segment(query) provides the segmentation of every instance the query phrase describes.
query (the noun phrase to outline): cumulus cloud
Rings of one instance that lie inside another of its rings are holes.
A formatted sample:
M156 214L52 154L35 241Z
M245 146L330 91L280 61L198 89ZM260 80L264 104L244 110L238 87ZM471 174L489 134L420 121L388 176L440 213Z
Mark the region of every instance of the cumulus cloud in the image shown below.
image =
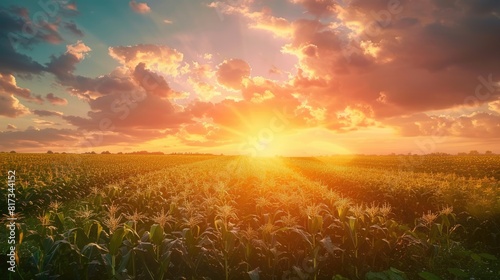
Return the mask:
M59 9L58 20L40 22L36 24L31 20L33 16L28 9L14 6L10 8L0 7L0 20L2 27L0 31L0 72L10 74L16 73L31 74L38 74L45 70L44 66L34 60L29 56L17 50L19 49L30 50L36 45L43 43L58 44L64 41L59 29L60 26L64 25L76 31L71 22L67 22L66 18L72 16L64 6ZM31 30L27 34L25 30Z
M139 63L144 63L147 68L167 75L176 76L179 74L179 68L183 59L183 54L176 50L163 45L143 44L138 44L140 45L128 46L109 47L109 53L111 56L122 64L133 70Z
M0 111L0 115L8 117L15 117L24 115L29 113L29 109L22 104L20 102L16 97L20 97L31 102L42 103L43 99L39 96L33 96L29 89L18 87L14 76L10 74L4 74L0 73Z
M241 89L243 85L243 80L250 76L251 69L248 63L243 60L239 59L229 59L231 60L226 60L218 66L217 72L216 74L218 83L230 89Z
M24 98L27 99L32 99L31 92L29 89L23 88L17 86L16 79L13 75L7 74L1 74L0 72L0 91L11 93Z
M96 135L105 134L105 138L101 135L103 145L107 145L125 142L145 141L175 133L179 129L181 124L188 124L192 122L189 114L172 100L183 96L183 94L171 89L165 77L169 73L174 75L182 60L182 54L165 46L147 45L139 45L123 47L113 47L109 49L109 54L121 64L111 73L94 78L73 75L70 67L65 75L59 75L61 84L68 87L69 91L85 99L91 108L86 117L67 115L61 117L68 123ZM73 58L71 65L78 62L77 56L74 49L69 47L65 55ZM85 48L79 47L77 53L86 52ZM117 137L124 134L124 138Z
M29 114L29 109L19 102L19 100L11 94L8 94L4 92L0 91L0 116L3 116L13 118L21 116L27 114Z
M496 1L464 2L416 1L402 3L397 1L355 1L345 2L310 0L289 0L294 4L300 5L317 19L301 19L282 21L283 30L287 30L285 38L289 40L283 47L282 52L298 57L297 74L290 82L293 86L286 89L282 96L293 94L301 102L295 113L304 113L303 118L310 120L325 119L323 125L333 130L344 131L377 125L381 123L391 124L393 119L421 112L464 106L472 98L479 104L490 102L489 109L495 112L497 99L500 94L495 83L500 82L500 72L496 66L500 61L499 53L493 50L500 48L499 34L500 21L497 16L500 6ZM209 5L225 14L238 14L248 19L248 27L253 28L263 23L269 26L279 26L268 19L277 19L268 8L258 10L252 1L245 1L232 4L217 0ZM229 88L241 90L244 100L258 102L277 94L270 84L258 85L247 82L246 88L238 83L245 75L227 66L223 75L220 65L217 75L220 84L231 82ZM480 123L479 116L474 116L474 123ZM470 131L455 135L474 135ZM469 128L480 130L480 125Z
M75 69L76 64L83 60L86 54L92 50L81 41L76 41L78 42L72 45L67 45L65 53L59 56L52 55L49 63L47 63L47 71L55 75L59 80L63 81L67 81L73 79L73 72Z
M138 2L133 0L129 2L129 5L134 12L141 14L145 14L151 12L151 9L147 3L143 2Z
M493 49L500 48L500 42L497 35L500 21L494 14L498 11L498 5L488 1L481 3L468 2L458 6L441 9L439 2L431 1L405 2L405 6L388 6L388 1L353 1L343 7L333 9L342 21L330 25L318 20L297 20L292 23L294 32L290 42L285 46L284 51L299 58L299 71L293 83L312 101L327 105L330 116L352 104L360 104L370 107L375 117L381 121L385 118L430 110L436 110L461 106L469 99L479 95L478 102L483 103L498 98L499 91L491 89L493 84L500 79L500 71L494 65L500 63L500 57ZM326 5L328 1L313 1L301 0L293 2L302 4L309 10L312 5ZM479 85L483 87L479 94L475 92Z

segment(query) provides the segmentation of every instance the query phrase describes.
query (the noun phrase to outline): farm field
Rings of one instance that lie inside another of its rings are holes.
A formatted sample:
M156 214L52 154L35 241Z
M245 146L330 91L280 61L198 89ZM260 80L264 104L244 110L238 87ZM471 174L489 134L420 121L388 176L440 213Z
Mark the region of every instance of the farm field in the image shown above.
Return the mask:
M83 155L61 154L2 154L0 156L3 197L8 198L8 193L15 193L15 241L17 245L16 272L8 274L14 279L332 279L500 279L500 155L436 156L341 156L308 158L219 156L203 155ZM2 199L0 206L4 215L0 236L2 269L7 270L9 225L7 199ZM8 170L15 170L15 188L9 192Z

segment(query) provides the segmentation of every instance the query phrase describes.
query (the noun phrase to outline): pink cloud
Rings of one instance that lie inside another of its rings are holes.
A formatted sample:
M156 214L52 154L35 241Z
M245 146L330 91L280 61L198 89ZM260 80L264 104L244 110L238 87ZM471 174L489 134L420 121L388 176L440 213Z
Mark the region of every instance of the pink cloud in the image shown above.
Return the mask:
M76 11L74 12L78 11L78 9L76 3L70 3L66 5L65 8L72 11Z
M145 14L151 12L151 9L147 3L141 2L137 2L134 0L133 0L129 2L129 4L133 11L140 14Z
M218 66L217 72L216 74L218 83L228 88L235 89L241 89L243 86L242 81L250 76L251 69L248 63L243 60L239 59L229 59L231 60L226 60Z

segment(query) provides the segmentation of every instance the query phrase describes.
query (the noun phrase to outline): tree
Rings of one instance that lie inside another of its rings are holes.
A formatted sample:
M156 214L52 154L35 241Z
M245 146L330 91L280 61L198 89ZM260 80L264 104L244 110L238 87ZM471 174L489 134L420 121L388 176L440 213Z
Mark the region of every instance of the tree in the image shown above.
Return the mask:
M487 155L493 155L493 152L489 150L484 153Z
M479 155L480 153L476 150L471 150L469 153L469 155Z
M47 154L53 154L53 151L49 150L48 149Z

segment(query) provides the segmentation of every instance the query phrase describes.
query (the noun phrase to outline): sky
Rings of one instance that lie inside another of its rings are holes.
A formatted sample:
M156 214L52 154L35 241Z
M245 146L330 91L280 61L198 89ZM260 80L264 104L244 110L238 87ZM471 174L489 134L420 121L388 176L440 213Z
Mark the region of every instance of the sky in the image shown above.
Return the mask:
M474 150L500 152L500 1L494 0L226 0L71 1L67 0L13 1L7 0L0 3L0 151L37 152L129 152L136 151L189 152L257 155L308 156L339 154L378 154L399 153L426 154L439 152L454 153Z

